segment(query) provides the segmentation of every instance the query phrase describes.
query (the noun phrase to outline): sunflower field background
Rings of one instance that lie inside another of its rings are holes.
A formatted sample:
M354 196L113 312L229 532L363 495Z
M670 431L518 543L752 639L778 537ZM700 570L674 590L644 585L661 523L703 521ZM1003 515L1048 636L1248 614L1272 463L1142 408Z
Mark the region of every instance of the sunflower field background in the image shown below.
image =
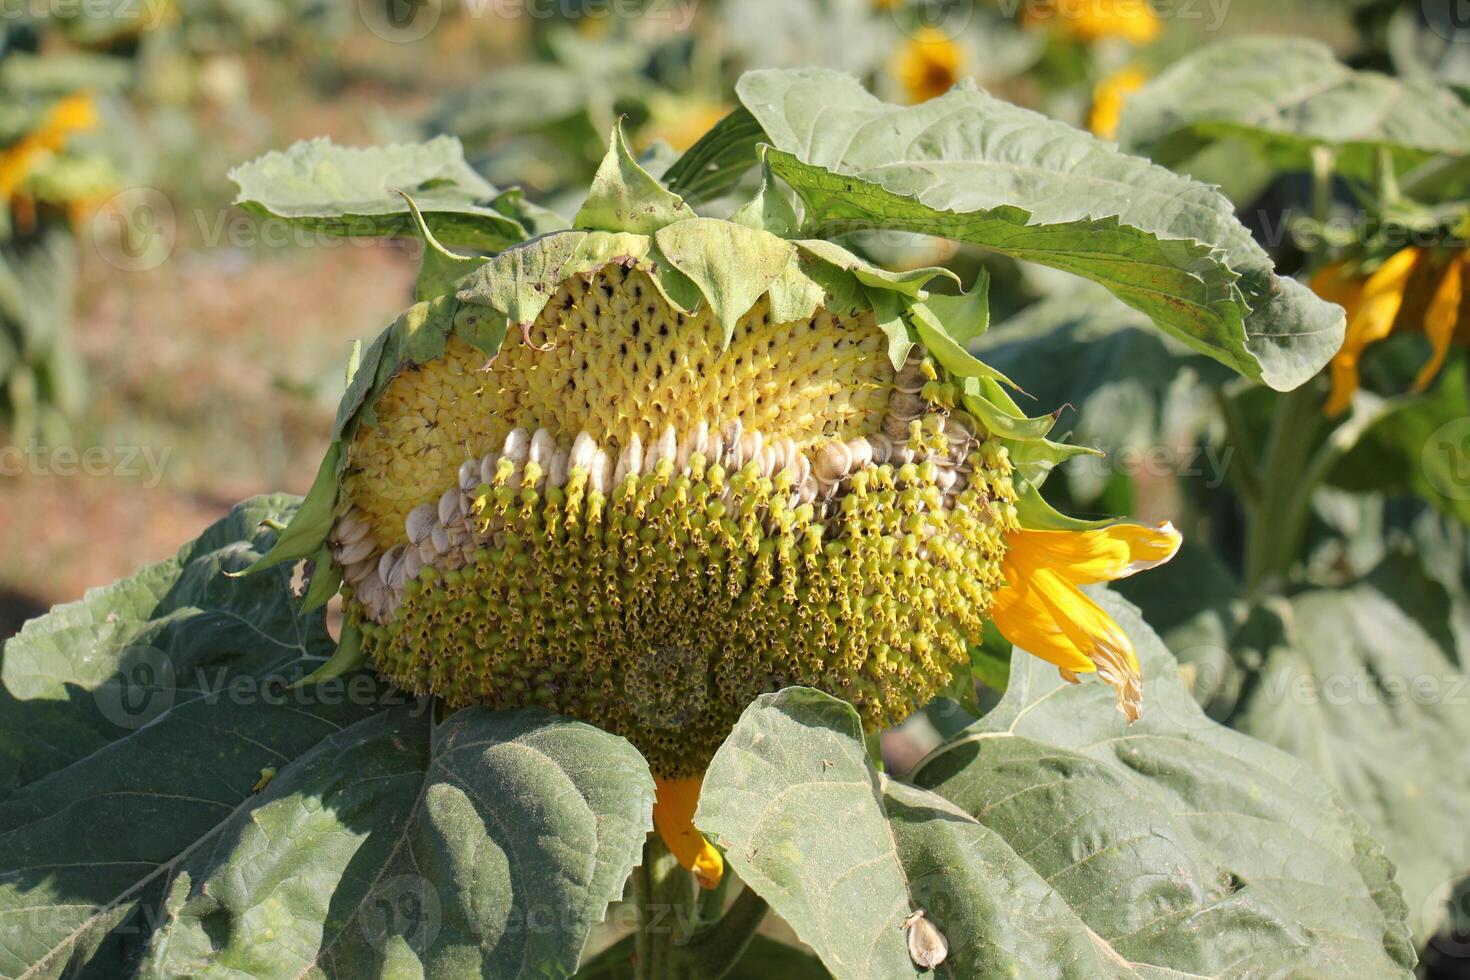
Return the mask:
M1445 0L0 0L0 977L1421 977L1470 978L1470 8Z

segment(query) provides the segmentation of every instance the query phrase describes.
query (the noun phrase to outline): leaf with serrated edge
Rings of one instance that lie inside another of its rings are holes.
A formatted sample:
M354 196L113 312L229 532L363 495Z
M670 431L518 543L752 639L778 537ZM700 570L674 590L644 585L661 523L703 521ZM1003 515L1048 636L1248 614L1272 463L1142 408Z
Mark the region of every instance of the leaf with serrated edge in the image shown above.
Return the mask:
M886 227L961 240L1096 280L1190 346L1280 390L1294 387L1319 371L1342 343L1342 310L1315 298L1303 285L1275 276L1269 258L1234 217L1230 203L1216 192L1067 126L963 86L921 105L907 108L882 104L848 76L817 69L748 72L736 87L742 101L763 126L775 148L765 153L772 170L797 189L807 207L807 223L829 233L852 227Z

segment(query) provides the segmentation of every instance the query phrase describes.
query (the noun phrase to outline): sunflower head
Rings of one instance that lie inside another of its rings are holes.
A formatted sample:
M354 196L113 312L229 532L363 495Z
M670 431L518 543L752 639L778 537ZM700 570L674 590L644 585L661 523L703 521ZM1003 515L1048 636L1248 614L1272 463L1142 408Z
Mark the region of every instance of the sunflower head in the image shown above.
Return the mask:
M345 508L330 538L350 594L349 613L376 668L409 689L437 694L453 705L541 706L587 719L631 739L664 777L700 772L744 708L757 694L789 685L816 686L851 701L872 727L897 721L940 691L979 634L1000 574L1005 535L1018 526L1007 449L957 403L958 387L919 346L896 363L869 303L837 301L807 279L809 305L782 294L792 284L775 281L726 328L709 303L683 309L667 292L646 239L626 254L602 248L597 259L546 282L547 303L487 352L451 330L437 356L402 366L364 408L371 415L347 444L341 486ZM789 257L791 276L803 277L798 249L766 232L696 218L694 252L735 237ZM512 283L498 279L504 268L546 267L554 237L503 254L476 288L487 296ZM734 252L716 277L747 275Z
M907 38L894 56L891 71L898 82L908 102L916 104L938 97L949 91L962 77L966 69L966 57L964 49L957 40L941 29L931 26L920 29Z
M337 655L314 676L333 676L366 660L405 688L459 705L543 706L622 734L643 752L660 786L653 819L674 853L708 885L719 879L720 857L690 825L701 773L742 712L761 692L810 685L853 703L870 731L897 722L944 690L991 618L1009 639L1057 665L1069 680L1093 671L1117 688L1120 707L1131 720L1141 707L1138 663L1128 639L1078 585L1109 580L1168 559L1179 542L1174 530L1084 525L1050 510L1036 490L1050 468L1083 450L1047 440L1055 417L1026 418L1005 390L1009 382L956 339L985 327L985 289L950 297L926 290L943 269L884 271L829 241L797 238L797 205L768 179L729 220L700 217L635 163L618 132L572 230L547 234L484 260L455 257L438 246L411 204L427 249L418 302L356 359L329 453L294 522L251 572L295 558L314 557L308 608L345 593L347 620Z

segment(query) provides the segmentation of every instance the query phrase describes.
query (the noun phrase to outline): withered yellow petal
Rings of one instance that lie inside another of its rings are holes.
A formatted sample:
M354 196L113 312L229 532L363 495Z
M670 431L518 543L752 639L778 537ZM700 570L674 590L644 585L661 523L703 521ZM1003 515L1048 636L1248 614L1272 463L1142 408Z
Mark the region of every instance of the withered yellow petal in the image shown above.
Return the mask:
M684 868L690 871L701 888L714 889L723 877L723 860L721 855L694 826L693 819L702 786L702 775L674 779L656 778L656 799L653 810L654 824L666 846Z
M1007 536L1007 552L1001 568L1007 585L996 593L991 616L1003 635L1016 645L1057 666L1064 678L1074 682L1078 673L1093 672L1116 688L1119 709L1132 722L1141 711L1141 675L1132 642L1114 621L1078 585L1115 580L1158 565L1172 558L1180 545L1180 534L1167 522L1155 527L1124 524L1090 531L1020 530Z
M1331 362L1332 391L1325 411L1330 415L1339 414L1348 407L1359 385L1358 362L1366 347L1387 337L1392 329L1404 300L1405 289L1416 264L1425 254L1422 249L1411 247L1400 250L1384 262L1366 281L1355 310L1348 320L1344 345Z
M1424 317L1423 329L1432 346L1432 356L1416 377L1414 390L1423 390L1433 379L1443 365L1460 320L1464 295L1464 278L1467 267L1467 253L1461 252L1450 260L1434 293Z

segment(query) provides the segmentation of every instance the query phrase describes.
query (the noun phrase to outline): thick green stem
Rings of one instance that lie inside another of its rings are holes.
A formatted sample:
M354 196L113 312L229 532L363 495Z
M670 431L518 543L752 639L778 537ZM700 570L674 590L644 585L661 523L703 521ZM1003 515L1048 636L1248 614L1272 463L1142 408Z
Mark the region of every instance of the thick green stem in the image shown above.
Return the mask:
M1249 523L1246 545L1246 585L1253 594L1269 589L1283 580L1299 554L1304 538L1311 492L1321 473L1307 473L1307 462L1316 456L1318 438L1325 424L1319 386L1312 382L1277 398L1272 424L1260 462L1260 492L1254 501L1246 500Z
M678 865L656 834L648 838L642 865L633 872L634 900L638 909L638 930L635 936L635 980L719 980L735 966L765 917L768 905L752 890L746 887L718 919L695 929L695 924L717 915L716 900L702 901L712 893L702 893L697 901L692 876Z
M1249 439L1249 432L1238 402L1222 385L1214 389L1214 397L1226 428L1226 441L1233 452L1228 471L1247 506L1252 506L1259 500L1261 493L1259 465L1254 446Z
M635 938L635 977L639 980L661 980L679 975L673 971L676 947L684 938L694 916L694 887L691 875L679 865L657 834L650 834L645 844L642 864L634 871L634 888L638 911L638 931Z

